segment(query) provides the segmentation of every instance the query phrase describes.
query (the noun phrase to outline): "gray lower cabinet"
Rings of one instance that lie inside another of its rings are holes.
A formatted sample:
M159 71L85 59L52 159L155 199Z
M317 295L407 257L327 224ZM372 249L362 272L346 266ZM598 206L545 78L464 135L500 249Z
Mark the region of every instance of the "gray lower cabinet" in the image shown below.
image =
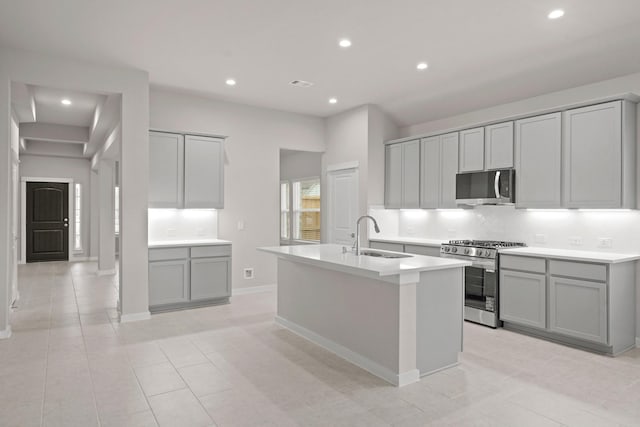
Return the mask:
M616 355L635 346L635 262L608 264L522 256L500 255L500 317L504 322L505 328L519 330L545 338L604 353Z
M608 343L607 326L607 288L606 283L559 277L551 277L549 282L550 298L550 330L556 333L604 344Z
M500 269L500 319L502 320L537 328L546 328L546 278L545 274L533 273Z
M231 245L216 245L214 246L182 247L155 249L149 249L149 305L152 312L186 308L227 302L231 294Z
M430 246L416 245L404 244L404 252L408 253L428 256L439 257L440 255L440 246Z
M150 262L149 267L149 302L150 306L155 306L169 304L183 303L189 301L189 261L185 259L180 260L158 261Z
M228 297L231 293L231 284L229 278L231 265L230 258L204 258L200 259L191 259L191 272L190 279L191 289L191 300L198 300Z
M386 250L396 252L404 252L404 245L400 243L379 242L377 241L370 241L369 246L370 244L370 248L382 250Z

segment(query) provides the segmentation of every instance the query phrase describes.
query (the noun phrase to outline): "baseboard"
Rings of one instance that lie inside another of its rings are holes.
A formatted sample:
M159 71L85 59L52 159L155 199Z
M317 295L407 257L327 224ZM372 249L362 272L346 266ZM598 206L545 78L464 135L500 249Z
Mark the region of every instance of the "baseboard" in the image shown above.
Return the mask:
M352 363L374 375L392 384L400 387L406 385L419 381L420 378L419 371L415 369L405 372L397 374L385 367L345 347L317 334L316 333L276 315L275 320L277 324L306 339Z
M119 315L120 321L120 323L126 323L145 320L149 320L151 317L151 315L149 311L145 311L145 312L126 314L121 314Z
M640 348L640 338L636 337L635 344L636 344L636 348Z
M0 331L0 339L6 339L10 338L12 334L11 327L9 326L8 325L6 329Z
M72 256L74 257L70 257L69 261L72 262L87 262L91 260L91 258L90 257L82 256Z
M93 257L88 257L88 261L98 261L98 257L96 256L91 256Z
M108 270L99 270L95 273L99 276L113 275L116 273L116 269L110 269Z
M261 286L257 286L241 288L233 288L232 293L234 296L241 295L273 291L277 289L277 285L265 285Z

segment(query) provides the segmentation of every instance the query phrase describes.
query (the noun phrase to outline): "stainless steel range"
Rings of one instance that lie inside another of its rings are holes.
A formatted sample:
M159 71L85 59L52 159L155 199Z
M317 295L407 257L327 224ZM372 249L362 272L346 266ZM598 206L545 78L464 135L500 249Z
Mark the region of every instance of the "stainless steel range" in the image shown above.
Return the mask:
M467 240L452 240L447 243L441 245L440 256L443 257L463 259L471 262L473 266L465 267L465 299L464 316L466 320L496 328L500 325L499 316L498 255L499 250L505 248L527 246L523 243L499 241Z

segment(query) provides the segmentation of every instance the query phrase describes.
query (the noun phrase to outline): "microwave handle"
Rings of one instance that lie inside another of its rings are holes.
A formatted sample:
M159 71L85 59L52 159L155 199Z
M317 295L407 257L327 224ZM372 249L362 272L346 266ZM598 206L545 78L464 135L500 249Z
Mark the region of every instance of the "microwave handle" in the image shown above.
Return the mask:
M494 187L496 199L500 199L502 197L500 193L500 179L501 171L497 171L495 174L494 183Z

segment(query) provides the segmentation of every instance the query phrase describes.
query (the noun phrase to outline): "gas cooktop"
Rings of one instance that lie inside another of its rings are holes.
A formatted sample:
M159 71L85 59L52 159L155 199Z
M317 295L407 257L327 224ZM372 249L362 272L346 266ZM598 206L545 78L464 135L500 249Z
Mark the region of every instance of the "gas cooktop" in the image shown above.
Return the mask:
M498 241L489 240L450 240L448 244L451 245L470 247L491 248L523 247L527 245L525 243L517 242Z
M443 243L441 246L441 256L446 256L448 255L460 257L470 257L492 259L496 259L497 255L498 249L514 247L522 247L527 245L520 242L493 241L491 240L450 240L449 243Z

